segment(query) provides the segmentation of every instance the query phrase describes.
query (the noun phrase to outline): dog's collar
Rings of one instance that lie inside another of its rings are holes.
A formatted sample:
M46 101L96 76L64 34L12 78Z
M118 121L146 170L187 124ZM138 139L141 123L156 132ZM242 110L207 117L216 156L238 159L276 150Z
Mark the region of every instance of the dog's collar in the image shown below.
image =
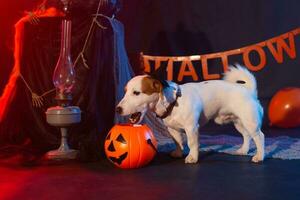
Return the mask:
M182 96L180 87L178 85L176 93L176 97L174 101L167 106L169 107L167 107L165 112L160 116L161 115L156 114L156 118L157 117L161 119L164 119L171 114L172 111L174 107L177 103L177 99Z

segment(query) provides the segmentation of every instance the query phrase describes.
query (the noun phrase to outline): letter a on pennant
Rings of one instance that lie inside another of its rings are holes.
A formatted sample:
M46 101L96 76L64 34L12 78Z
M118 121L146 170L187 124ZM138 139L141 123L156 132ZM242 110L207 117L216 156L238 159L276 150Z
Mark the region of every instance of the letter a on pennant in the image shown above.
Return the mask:
M191 61L192 60L186 59L184 60L183 60L181 65L179 74L178 75L178 81L182 81L184 76L192 76L193 80L196 81L198 80L198 77L195 70L193 65ZM189 70L186 70L187 69Z

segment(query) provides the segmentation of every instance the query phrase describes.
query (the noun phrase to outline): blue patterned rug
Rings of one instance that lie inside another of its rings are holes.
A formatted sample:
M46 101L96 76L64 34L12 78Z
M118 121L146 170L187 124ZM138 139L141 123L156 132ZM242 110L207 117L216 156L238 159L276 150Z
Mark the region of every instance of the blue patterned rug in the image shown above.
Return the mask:
M300 138L294 138L287 136L282 136L278 137L265 137L265 148L266 158L275 158L287 160L300 159ZM227 135L216 135L218 136L200 135L200 151L208 152L211 151L215 152L226 153L234 155L234 151L240 147L242 143L242 137L231 136ZM163 144L158 141L159 145L158 146L158 152L169 152L175 149L175 144L170 140L167 141ZM255 145L251 140L250 150L248 155L254 155L256 151ZM188 151L187 146L184 151L185 155Z

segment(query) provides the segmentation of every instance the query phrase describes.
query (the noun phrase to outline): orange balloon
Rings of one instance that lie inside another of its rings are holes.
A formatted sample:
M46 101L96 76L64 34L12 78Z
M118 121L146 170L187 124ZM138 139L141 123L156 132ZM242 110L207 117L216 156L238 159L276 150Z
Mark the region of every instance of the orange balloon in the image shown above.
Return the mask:
M277 92L273 97L270 102L269 107L268 114L271 126L275 126L283 128L288 128L300 126L300 88L295 88L291 87L289 88L285 88Z
M157 142L151 130L147 125L117 124L110 131L106 137L104 146L106 155L109 160L118 167L123 168L136 168L141 167L149 163L154 157L156 153L157 146Z

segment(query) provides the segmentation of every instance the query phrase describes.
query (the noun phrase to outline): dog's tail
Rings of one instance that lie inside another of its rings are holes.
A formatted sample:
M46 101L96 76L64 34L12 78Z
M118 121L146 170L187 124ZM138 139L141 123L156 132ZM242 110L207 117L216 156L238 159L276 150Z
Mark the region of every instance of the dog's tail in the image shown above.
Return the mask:
M242 85L243 86L250 90L250 91L253 95L257 96L257 85L255 77L244 67L238 64L235 64L235 68L234 66L230 66L228 71L224 73L223 81L224 80L233 83Z

